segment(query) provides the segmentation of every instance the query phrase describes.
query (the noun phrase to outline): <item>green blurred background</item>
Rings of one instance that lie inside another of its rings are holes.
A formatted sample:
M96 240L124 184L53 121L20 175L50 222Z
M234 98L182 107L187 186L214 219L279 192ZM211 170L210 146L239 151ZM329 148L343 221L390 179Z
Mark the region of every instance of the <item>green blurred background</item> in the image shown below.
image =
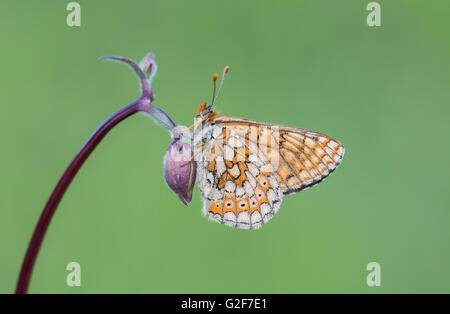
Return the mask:
M232 68L217 105L223 114L312 129L340 139L347 149L344 161L332 176L315 188L285 197L279 214L259 231L236 230L207 221L202 215L198 188L190 206L186 208L166 185L162 173L162 159L170 140L166 132L143 115L135 115L114 129L88 160L69 189L55 215L38 258L30 287L31 293L97 293L101 292L174 293L340 293L450 292L450 204L449 181L450 49L449 1L380 1L382 27L367 27L367 1L145 1L81 0L81 28L66 26L66 1L4 1L0 3L1 58L0 63L0 292L13 292L25 250L42 208L62 172L84 141L106 116L140 96L137 81L125 66L96 60L101 55L124 55L138 61L152 48L160 68L154 82L156 104L168 112L178 124L191 125L196 105L211 98L211 75L228 65ZM66 286L66 265L73 260L81 264L81 287ZM373 260L381 264L382 287L368 287L366 265Z

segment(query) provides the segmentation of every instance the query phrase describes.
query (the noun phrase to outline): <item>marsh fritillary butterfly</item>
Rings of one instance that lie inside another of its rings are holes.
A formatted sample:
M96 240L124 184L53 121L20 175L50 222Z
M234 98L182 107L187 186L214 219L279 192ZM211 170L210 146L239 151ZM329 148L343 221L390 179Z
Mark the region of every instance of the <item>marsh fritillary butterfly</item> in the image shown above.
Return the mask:
M203 198L203 213L212 220L229 226L244 229L257 229L270 220L279 209L284 195L300 191L319 183L332 173L341 162L345 151L343 145L338 141L326 135L309 130L220 115L215 112L213 106L218 95L215 97L215 82L218 77L215 73L213 100L210 106L203 102L197 109L193 144L197 166L198 184ZM229 70L226 66L219 91L222 86L225 75Z

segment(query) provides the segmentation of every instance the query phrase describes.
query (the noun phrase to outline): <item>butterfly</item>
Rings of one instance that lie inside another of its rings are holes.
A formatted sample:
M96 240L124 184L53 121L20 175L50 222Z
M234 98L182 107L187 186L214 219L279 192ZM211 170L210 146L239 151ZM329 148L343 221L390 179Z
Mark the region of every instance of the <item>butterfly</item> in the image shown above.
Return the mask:
M324 134L304 129L220 115L214 109L214 103L221 90L224 78L230 67L225 67L217 96L215 97L217 74L213 76L214 85L213 98L210 106L205 102L199 105L196 111L196 120L193 137L194 155L197 165L198 185L203 198L203 214L213 221L233 227L244 229L258 229L270 220L280 208L283 196L306 189L321 182L334 171L341 162L345 151L344 147L339 141Z

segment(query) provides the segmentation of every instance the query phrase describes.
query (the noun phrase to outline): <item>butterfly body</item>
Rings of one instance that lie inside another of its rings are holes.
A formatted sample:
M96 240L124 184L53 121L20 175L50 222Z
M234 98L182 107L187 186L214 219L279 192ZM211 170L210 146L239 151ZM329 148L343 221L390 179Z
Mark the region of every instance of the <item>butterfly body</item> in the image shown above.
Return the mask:
M283 195L293 193L307 188L320 182L332 172L340 163L344 154L344 148L340 142L323 134L304 129L290 127L251 120L218 115L202 103L197 111L198 124L194 130L194 153L197 164L198 184L204 200L202 213L212 220L233 227L244 229L257 229L270 220L281 206Z

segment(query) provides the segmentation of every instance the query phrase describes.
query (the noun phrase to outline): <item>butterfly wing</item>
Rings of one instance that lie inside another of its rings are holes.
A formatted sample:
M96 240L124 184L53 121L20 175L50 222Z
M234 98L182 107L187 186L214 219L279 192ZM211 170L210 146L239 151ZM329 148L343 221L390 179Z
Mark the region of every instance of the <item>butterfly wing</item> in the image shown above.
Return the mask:
M333 172L342 161L345 151L344 146L337 140L324 134L305 129L291 127L226 116L220 116L215 121L216 124L225 129L230 129L230 133L247 143L251 151L254 152L263 159L265 163L271 164L271 168L280 184L281 189L284 194L290 194L305 189L321 182Z
M273 217L280 207L282 199L282 192L279 183L274 174L263 169L264 163L262 159L249 157L250 153L243 157L237 148L229 149L229 146L221 146L216 141L210 151L211 159L197 161L199 174L199 185L204 201L202 213L212 220L233 227L244 229L257 229Z
M296 192L312 186L321 182L332 173L341 162L344 154L345 150L342 144L336 140L325 135L310 131L296 130L295 131L283 129L280 132L279 149L280 165L277 171L277 177L281 182L283 193L288 194Z
M201 131L196 131L200 136L202 142L207 144L198 158L199 187L205 200L203 213L213 220L235 227L249 229L256 229L273 217L280 207L283 194L288 194L302 190L318 183L331 174L340 163L344 154L344 146L336 140L323 134L304 129L295 128L231 117L221 116L216 118Z

